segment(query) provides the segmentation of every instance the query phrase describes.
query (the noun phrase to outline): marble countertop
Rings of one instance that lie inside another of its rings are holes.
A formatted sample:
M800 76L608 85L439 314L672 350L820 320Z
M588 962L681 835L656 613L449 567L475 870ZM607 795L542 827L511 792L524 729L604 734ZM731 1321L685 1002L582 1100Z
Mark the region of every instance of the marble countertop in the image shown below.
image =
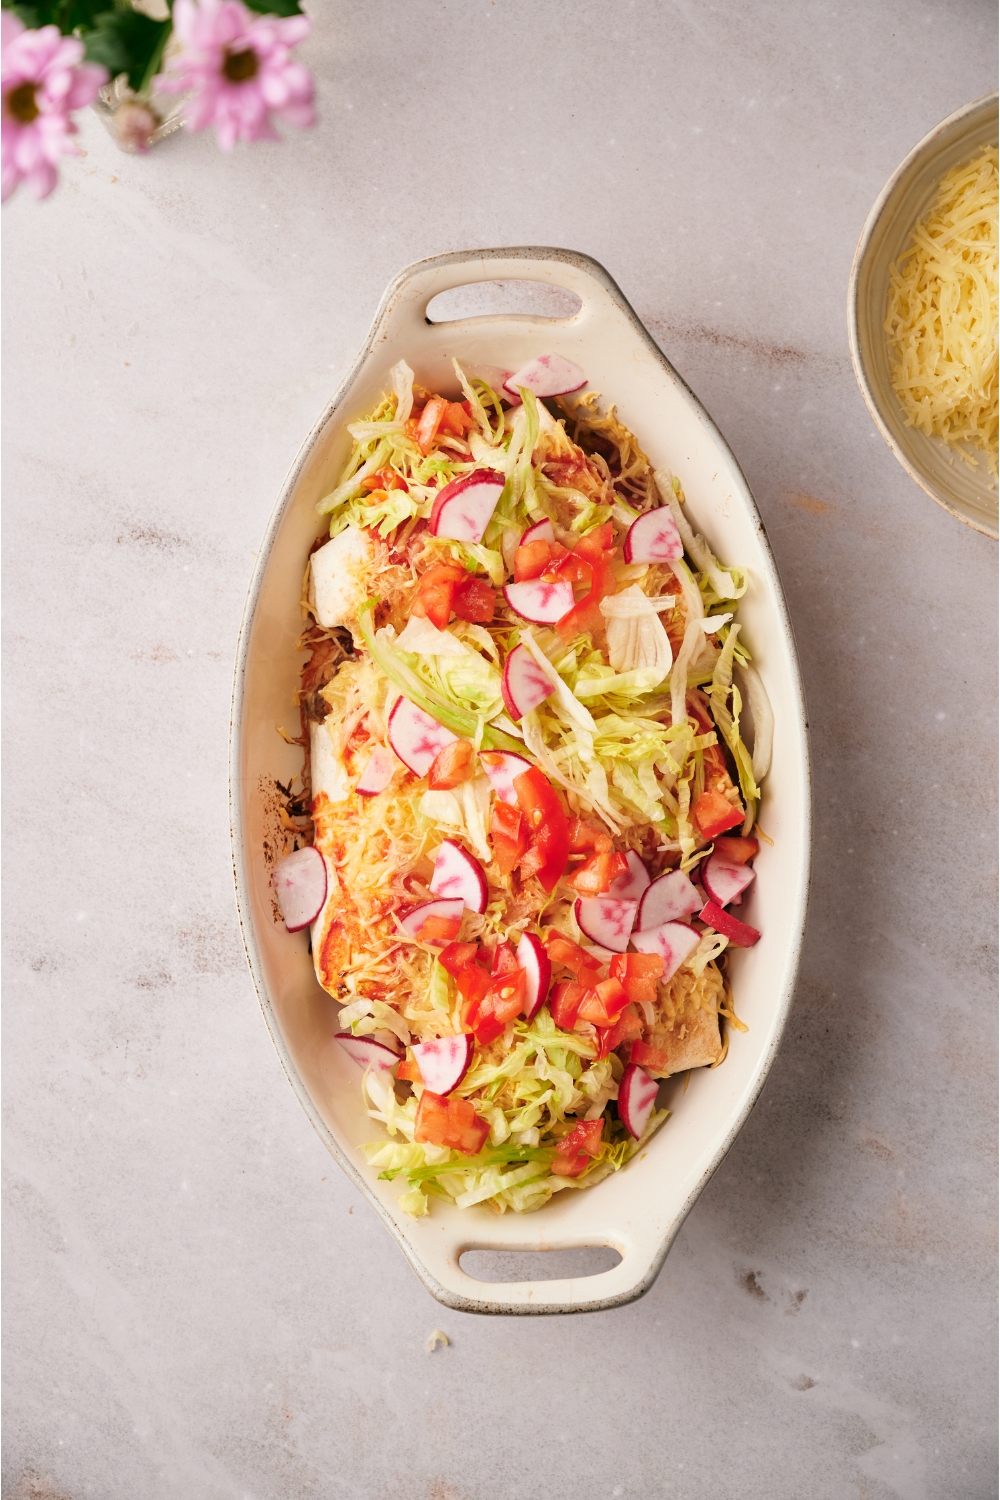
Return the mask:
M849 365L844 304L852 253L868 208L898 161L939 118L995 86L995 11L982 0L812 3L552 0L342 0L321 5L303 56L317 74L322 118L317 130L223 156L209 138L176 136L143 160L120 155L93 116L56 195L40 207L20 195L6 208L7 939L5 1220L7 1289L5 1500L385 1500L980 1500L993 1493L993 989L995 545L945 514L909 480L872 426ZM253 992L236 921L227 827L227 736L235 643L255 552L288 465L358 348L386 282L407 262L452 248L531 243L576 247L602 261L731 441L758 500L783 579L806 680L816 798L814 887L797 1001L777 1064L749 1124L695 1208L648 1297L618 1311L561 1319L488 1319L441 1309L321 1145L282 1075ZM424 1352L435 1327L451 1346Z

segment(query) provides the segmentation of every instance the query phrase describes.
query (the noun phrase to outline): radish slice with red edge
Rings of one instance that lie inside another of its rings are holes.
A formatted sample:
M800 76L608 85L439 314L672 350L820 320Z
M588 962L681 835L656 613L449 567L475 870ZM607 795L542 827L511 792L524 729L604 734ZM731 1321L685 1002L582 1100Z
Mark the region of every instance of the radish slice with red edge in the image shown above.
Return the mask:
M388 1071L400 1061L398 1054L382 1043L369 1036L353 1036L349 1032L335 1035L335 1040L340 1043L355 1063L362 1068L372 1067L380 1071Z
M554 692L555 686L542 670L525 645L519 643L506 657L501 679L501 694L509 715L515 722L520 720L524 714L536 708Z
M727 938L734 946L750 947L757 943L761 936L760 931L751 926L740 921L720 907L715 901L708 901L699 914L700 919L708 926Z
M734 864L719 853L714 853L700 866L699 875L703 886L708 896L721 907L738 900L755 877L755 871L747 864Z
M425 776L439 753L457 740L457 736L404 696L400 696L388 717L388 737L393 750L402 762L418 776Z
M376 745L355 788L358 794L364 796L377 796L390 784L395 768L395 758L391 750L381 745Z
M697 946L700 940L700 934L685 923L668 922L648 930L634 931L631 936L632 945L639 952L658 954L664 960L664 968L660 978L660 983L667 983Z
M683 545L676 525L668 507L663 506L642 514L630 526L623 543L623 559L627 564L669 562L680 559L683 555Z
M464 901L460 899L436 899L418 904L399 919L401 926L409 936L419 938L420 932L425 922L431 917L437 917L446 920L461 920L464 909ZM444 944L446 939L433 939L434 943Z
M325 860L319 850L312 846L307 846L283 858L276 863L272 876L273 887L281 914L288 932L297 932L308 926L318 916L324 905L327 893L327 873Z
M476 470L453 480L438 492L433 503L430 520L430 530L434 535L474 544L481 542L506 482L503 475L494 470Z
M524 933L519 940L515 955L518 967L526 973L526 988L524 1004L525 1019L530 1022L538 1012L548 996L551 978L551 963L540 939L534 934Z
M505 382L510 378L511 372L501 367L489 364L473 364L465 366L466 373L469 378L483 381L496 395L512 404L520 404L520 397L512 397L505 387Z
M521 617L533 623L554 624L573 608L574 598L572 585L568 580L544 581L539 578L503 586L503 592L506 602Z
M619 953L626 952L635 920L638 904L635 900L624 900L600 896L576 899L574 911L577 923L582 933L603 948Z
M487 777L500 800L512 806L518 806L517 795L513 785L514 778L531 768L531 761L516 753L504 751L479 752Z
M628 850L625 855L629 871L613 880L606 893L608 897L625 900L639 900L652 881L645 864L634 851Z
M640 899L638 925L640 930L651 929L692 914L698 910L702 903L699 895L688 875L680 870L672 870L651 882Z
M620 1080L617 1104L619 1116L630 1134L636 1139L640 1139L648 1123L656 1101L659 1085L645 1070L636 1064L629 1063L626 1067Z
M471 1034L462 1033L454 1036L439 1038L412 1046L412 1051L419 1068L422 1082L433 1093L444 1096L450 1094L459 1084L467 1071L472 1059L475 1041Z
M447 899L460 899L466 908L479 914L485 913L488 897L487 881L480 864L463 846L451 839L445 839L436 852L434 868L429 887L433 895Z
M586 384L586 376L581 368L573 362L557 354L546 354L529 361L504 382L505 391L515 395L521 387L529 388L537 397L548 398L566 394L579 389Z
M543 540L551 544L555 542L555 535L553 525L550 519L546 518L541 521L535 523L524 531L519 542L519 546L526 546L533 542Z

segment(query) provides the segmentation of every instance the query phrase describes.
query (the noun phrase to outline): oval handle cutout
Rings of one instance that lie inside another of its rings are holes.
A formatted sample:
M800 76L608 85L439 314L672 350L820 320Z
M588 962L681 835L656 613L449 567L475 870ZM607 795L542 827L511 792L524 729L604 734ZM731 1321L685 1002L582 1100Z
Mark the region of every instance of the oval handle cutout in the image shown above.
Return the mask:
M462 1253L458 1262L467 1275L486 1283L512 1283L586 1278L607 1272L619 1264L623 1257L610 1246L587 1246L547 1251L470 1249Z
M463 284L438 293L428 304L425 313L427 321L433 324L485 316L511 316L526 315L557 319L574 317L582 308L582 300L577 294L562 287L534 280L507 279Z

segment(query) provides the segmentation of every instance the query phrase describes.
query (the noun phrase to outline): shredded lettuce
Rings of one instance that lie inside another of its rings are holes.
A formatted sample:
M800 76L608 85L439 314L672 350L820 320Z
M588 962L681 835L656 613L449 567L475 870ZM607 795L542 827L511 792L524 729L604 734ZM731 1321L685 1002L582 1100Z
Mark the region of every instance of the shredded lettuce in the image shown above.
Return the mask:
M359 630L373 659L387 678L415 704L457 735L472 740L479 735L484 746L494 749L520 750L518 741L491 726L482 727L482 720L456 704L443 701L428 687L391 643L372 629L372 616L377 600L367 599L358 608Z

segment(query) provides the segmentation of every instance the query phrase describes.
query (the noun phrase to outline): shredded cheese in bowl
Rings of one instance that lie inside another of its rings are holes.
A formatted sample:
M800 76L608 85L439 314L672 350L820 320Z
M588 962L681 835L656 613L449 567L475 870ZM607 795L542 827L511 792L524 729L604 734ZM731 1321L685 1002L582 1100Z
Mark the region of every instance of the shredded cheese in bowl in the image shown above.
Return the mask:
M997 259L998 191L998 150L995 146L945 175L928 216L916 224L908 249L891 268L885 332L890 336L893 355L892 384L904 411L906 423L942 440L965 462L975 468L977 453L984 453L995 476L997 472L998 404L998 282Z

